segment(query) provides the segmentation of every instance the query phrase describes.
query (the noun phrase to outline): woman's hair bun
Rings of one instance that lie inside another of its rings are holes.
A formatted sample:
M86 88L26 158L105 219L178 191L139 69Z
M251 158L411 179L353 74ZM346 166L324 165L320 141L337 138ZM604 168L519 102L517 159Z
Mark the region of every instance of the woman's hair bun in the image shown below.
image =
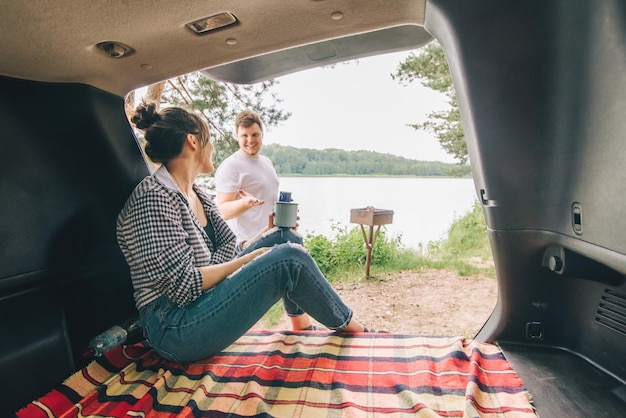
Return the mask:
M153 103L147 103L143 102L136 109L135 114L131 117L131 122L139 129L145 130L161 119L161 116L156 109L156 105Z

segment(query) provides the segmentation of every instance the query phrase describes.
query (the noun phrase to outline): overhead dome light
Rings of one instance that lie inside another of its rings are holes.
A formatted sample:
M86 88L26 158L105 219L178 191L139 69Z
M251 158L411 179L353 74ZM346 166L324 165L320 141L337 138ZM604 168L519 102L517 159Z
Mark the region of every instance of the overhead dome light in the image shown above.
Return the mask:
M195 33L200 35L235 24L238 20L232 13L228 12L224 12L208 17L202 18L192 22L186 24L186 26L192 30Z
M110 57L117 59L125 57L131 55L136 51L134 49L122 43L114 41L106 41L104 42L99 42L96 46Z

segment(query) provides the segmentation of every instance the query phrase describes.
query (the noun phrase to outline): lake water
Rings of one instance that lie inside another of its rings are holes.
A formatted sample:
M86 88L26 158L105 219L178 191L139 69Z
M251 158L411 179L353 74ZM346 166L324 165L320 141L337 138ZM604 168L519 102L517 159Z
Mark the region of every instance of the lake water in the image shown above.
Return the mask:
M350 223L350 210L370 206L380 209L394 210L393 223L383 226L389 236L401 235L402 242L405 246L417 249L420 245L425 246L431 241L438 240L445 237L452 222L470 211L476 199L473 179L435 178L392 178L346 177L280 177L280 190L292 192L292 200L299 204L300 232L306 235L308 233L320 234L331 237L333 224L351 227L358 225Z

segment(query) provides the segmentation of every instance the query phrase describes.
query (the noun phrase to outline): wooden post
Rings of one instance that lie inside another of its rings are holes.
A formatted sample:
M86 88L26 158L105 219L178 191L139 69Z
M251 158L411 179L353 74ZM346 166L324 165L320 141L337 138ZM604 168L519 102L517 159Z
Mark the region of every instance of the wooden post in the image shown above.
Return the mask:
M366 247L366 270L365 274L366 278L373 278L370 274L371 259L372 255L372 251L380 230L381 225L377 225L375 231L373 226L368 226L369 230L369 235L366 234L364 225L360 225Z

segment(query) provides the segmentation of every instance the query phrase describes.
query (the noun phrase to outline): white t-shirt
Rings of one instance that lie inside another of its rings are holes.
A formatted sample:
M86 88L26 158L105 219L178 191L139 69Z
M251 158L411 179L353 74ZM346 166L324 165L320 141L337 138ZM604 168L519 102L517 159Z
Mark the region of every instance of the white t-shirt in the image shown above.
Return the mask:
M222 193L229 193L236 192L241 189L251 194L257 198L265 201L263 205L253 206L241 215L227 221L229 225L236 235L239 242L250 239L254 236L268 224L268 217L271 212L278 197L279 180L273 164L269 158L259 154L257 158L248 156L242 151L238 150L222 162L216 170L215 179L216 191Z

